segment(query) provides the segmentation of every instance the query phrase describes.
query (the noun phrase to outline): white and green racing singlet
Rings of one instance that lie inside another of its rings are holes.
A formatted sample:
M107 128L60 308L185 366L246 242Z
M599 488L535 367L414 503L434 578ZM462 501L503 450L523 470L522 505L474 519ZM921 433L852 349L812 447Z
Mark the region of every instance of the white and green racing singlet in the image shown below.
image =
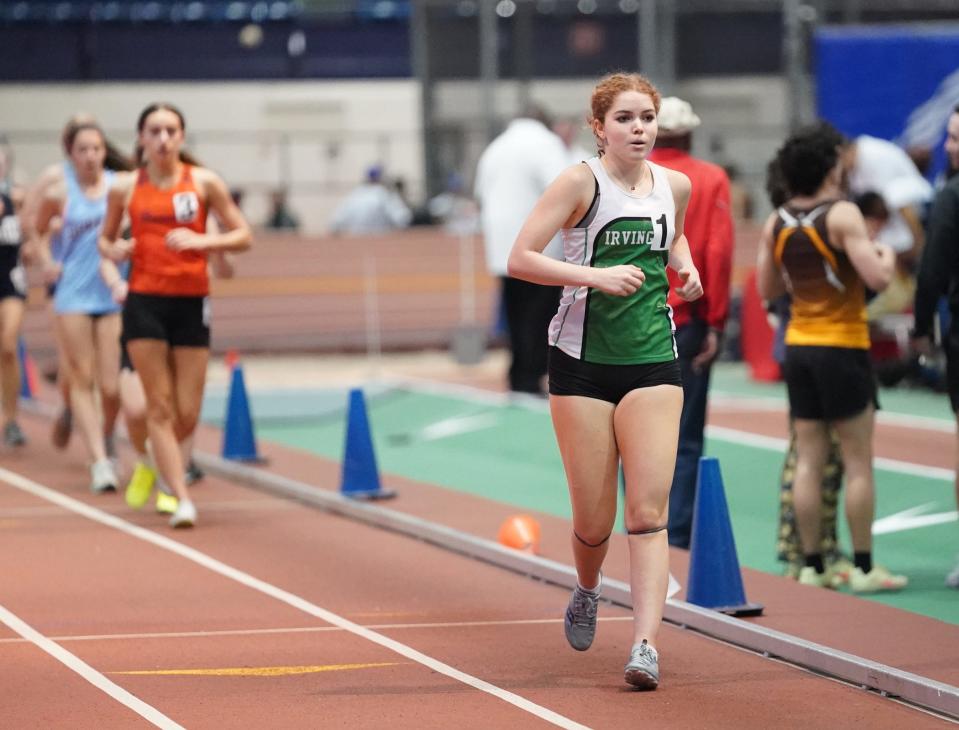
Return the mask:
M562 230L565 261L583 266L604 267L631 264L643 269L645 281L638 291L628 296L612 296L594 288L570 286L564 288L558 311L549 327L549 342L571 356L587 362L606 364L639 364L671 361L677 357L671 308L666 304L669 287L666 270L670 248L675 232L675 204L665 169L647 161L654 180L650 194L641 196L627 193L610 179L598 157L586 161L596 180L596 193L589 211L577 226Z

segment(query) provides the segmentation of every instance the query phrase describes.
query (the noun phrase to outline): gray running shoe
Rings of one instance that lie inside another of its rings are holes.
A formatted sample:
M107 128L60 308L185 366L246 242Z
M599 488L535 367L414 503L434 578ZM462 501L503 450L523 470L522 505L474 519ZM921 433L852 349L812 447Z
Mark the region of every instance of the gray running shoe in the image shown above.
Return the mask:
M601 582L594 591L587 591L577 585L572 594L565 615L564 627L567 640L571 647L579 651L585 651L590 647L594 639L596 628L596 618L601 586Z
M12 447L18 447L26 444L26 438L19 426L15 421L10 421L4 426L3 433L3 438L5 445Z
M657 688L659 680L658 652L644 639L641 644L634 645L631 652L629 661L625 666L625 682L641 690L653 690Z

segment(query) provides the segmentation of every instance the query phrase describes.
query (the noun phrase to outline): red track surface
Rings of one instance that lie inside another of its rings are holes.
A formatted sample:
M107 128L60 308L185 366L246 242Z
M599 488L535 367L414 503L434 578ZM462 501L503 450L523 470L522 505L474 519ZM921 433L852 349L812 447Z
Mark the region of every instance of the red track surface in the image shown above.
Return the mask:
M597 644L583 655L566 647L559 621L567 592L412 540L210 478L195 491L202 522L195 531L173 532L155 514L131 512L118 496L90 496L79 449L51 456L46 444L46 423L28 417L24 422L31 444L20 454L3 453L3 466L74 498L173 539L355 623L365 625L424 654L582 724L599 728L643 725L664 728L709 727L937 727L944 723L908 707L668 626L661 635L663 686L653 695L627 691L620 675L631 638L627 611L604 604ZM548 726L532 714L174 554L4 485L0 490L0 552L4 557L0 604L136 696L185 727L503 728ZM0 711L4 727L140 727L147 723L47 655L0 626ZM884 643L912 621L908 614L749 573L746 590L767 602L768 626L817 630L819 641ZM502 514L502 506L424 485L389 478L402 494L391 506L487 536ZM921 619L910 654L886 657L899 666L955 683L958 664L944 640L943 623ZM336 465L286 449L265 444L273 470L327 485L336 484ZM288 667L342 667L280 676L130 675L130 671ZM545 555L566 561L566 524L543 515ZM609 567L610 576L625 579L624 546L617 540ZM683 555L676 555L675 574L684 576ZM201 434L209 448L216 434Z

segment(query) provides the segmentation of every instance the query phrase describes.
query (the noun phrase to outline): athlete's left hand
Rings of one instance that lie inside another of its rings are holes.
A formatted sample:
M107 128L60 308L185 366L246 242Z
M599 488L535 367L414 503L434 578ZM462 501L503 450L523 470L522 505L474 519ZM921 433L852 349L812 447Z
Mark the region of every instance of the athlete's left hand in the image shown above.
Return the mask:
M165 239L167 247L174 251L179 251L196 250L205 248L205 244L204 237L191 229L181 227L172 230L168 232Z
M701 348L698 354L692 358L691 364L693 371L697 373L701 372L710 365L719 353L719 347L720 333L710 327L705 336Z
M699 271L694 266L684 266L676 271L682 283L680 287L675 287L675 290L680 297L686 301L693 301L699 298L703 295L703 288L700 279Z

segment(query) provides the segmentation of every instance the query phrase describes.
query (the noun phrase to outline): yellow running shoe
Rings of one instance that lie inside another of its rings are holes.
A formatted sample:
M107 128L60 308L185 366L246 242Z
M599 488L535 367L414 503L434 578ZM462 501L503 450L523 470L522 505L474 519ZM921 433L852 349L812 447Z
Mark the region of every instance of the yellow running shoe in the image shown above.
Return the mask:
M158 491L156 502L156 511L161 514L172 514L176 512L178 505L178 500L175 496L167 494L162 491Z
M156 471L141 461L137 461L133 473L125 491L125 501L132 509L138 509L144 506L152 493L156 478Z
M854 593L870 593L901 590L908 585L908 577L901 575L894 575L889 570L875 563L870 572L865 574L859 567L854 567L850 575L849 586Z

